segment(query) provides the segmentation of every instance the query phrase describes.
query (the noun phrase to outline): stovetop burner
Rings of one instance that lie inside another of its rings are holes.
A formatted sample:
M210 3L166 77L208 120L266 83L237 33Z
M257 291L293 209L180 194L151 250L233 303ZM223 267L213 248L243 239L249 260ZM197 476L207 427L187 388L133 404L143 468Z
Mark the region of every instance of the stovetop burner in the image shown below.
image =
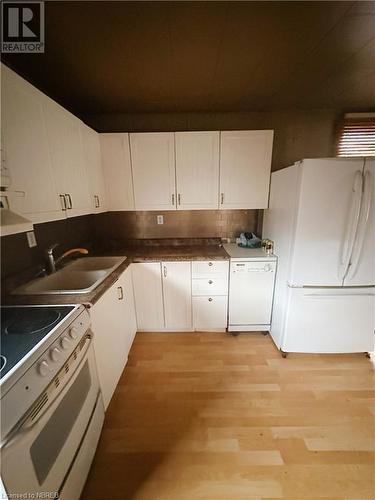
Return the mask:
M64 319L76 306L57 306L27 306L1 307L1 342L0 378L2 378L56 327L62 323Z
M60 318L62 314L58 311L53 309L49 310L39 309L31 309L26 316L21 315L15 317L13 321L5 327L4 332L6 334L23 335L39 333L42 329L51 328Z

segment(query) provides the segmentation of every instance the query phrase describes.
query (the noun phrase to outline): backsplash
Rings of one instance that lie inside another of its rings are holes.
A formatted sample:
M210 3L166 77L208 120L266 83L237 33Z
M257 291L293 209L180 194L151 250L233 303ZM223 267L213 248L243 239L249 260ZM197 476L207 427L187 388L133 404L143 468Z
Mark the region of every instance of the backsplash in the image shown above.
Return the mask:
M108 241L113 240L122 241L130 239L186 238L218 238L227 237L234 238L244 231L260 232L258 228L259 210L196 210L192 211L155 211L111 212L95 215L96 240L101 241ZM162 215L164 219L164 224L157 225L157 215Z
M37 247L29 248L25 233L1 237L1 275L3 280L18 273L35 269L39 266L45 266L45 257L44 253L47 247L55 243L60 243L55 252L57 257L68 249L77 246L107 248L113 248L115 242L121 244L130 239L144 240L157 239L190 238L208 238L237 237L241 231L253 231L261 234L262 210L198 210L196 211L165 211L151 212L147 211L119 212L109 212L101 214L83 216L40 224L34 226L37 243ZM164 215L164 225L158 225L156 221L156 215Z
M1 237L1 272L2 280L14 274L45 264L44 252L47 247L55 243L59 244L55 252L56 256L60 255L69 248L77 246L92 246L93 238L93 216L90 215L33 225L37 243L37 247L29 248L26 236L26 233L22 233Z

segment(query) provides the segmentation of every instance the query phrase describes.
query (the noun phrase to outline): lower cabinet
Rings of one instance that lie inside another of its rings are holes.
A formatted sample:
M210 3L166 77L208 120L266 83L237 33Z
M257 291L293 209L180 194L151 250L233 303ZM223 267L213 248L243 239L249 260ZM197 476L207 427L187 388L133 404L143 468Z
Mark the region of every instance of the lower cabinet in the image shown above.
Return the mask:
M218 330L225 329L227 325L227 296L193 296L193 318L195 330Z
M92 329L94 336L94 347L99 377L105 408L107 408L127 361L129 351L137 329L133 294L131 269L129 267L112 286L104 294L90 310Z
M133 277L138 329L142 331L192 330L191 291L191 262L154 262L152 263L139 263L133 264Z
M227 326L228 278L229 267L228 261L197 261L193 262L186 261L182 262L158 262L133 264L133 279L138 329L142 331L160 331L225 330Z
M165 327L168 330L192 330L192 324L191 291L191 262L162 262L163 290L164 305Z
M138 330L145 331L153 330L159 331L164 329L163 293L162 289L161 268L161 262L154 262L150 263L136 263L132 265L132 269L134 292Z
M225 330L227 327L228 303L228 285L229 261L197 261L192 263L193 326L196 331L219 330Z

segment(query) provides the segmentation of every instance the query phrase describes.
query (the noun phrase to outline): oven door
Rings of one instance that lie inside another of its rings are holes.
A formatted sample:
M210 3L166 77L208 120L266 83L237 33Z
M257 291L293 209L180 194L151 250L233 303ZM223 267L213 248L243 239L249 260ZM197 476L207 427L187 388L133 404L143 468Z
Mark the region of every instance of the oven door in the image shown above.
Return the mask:
M33 494L47 491L51 498L57 497L62 488L81 445L97 405L102 404L91 337L87 334L45 391L24 418L21 425L9 435L1 450L2 458L1 475L8 494Z

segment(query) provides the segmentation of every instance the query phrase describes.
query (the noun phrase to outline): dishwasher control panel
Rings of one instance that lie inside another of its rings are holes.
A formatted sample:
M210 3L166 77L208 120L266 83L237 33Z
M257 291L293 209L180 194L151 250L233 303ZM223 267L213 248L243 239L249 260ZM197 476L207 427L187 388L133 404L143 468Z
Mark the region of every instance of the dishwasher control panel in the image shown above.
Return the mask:
M276 272L276 262L264 261L252 261L250 262L231 262L231 273L272 273Z

